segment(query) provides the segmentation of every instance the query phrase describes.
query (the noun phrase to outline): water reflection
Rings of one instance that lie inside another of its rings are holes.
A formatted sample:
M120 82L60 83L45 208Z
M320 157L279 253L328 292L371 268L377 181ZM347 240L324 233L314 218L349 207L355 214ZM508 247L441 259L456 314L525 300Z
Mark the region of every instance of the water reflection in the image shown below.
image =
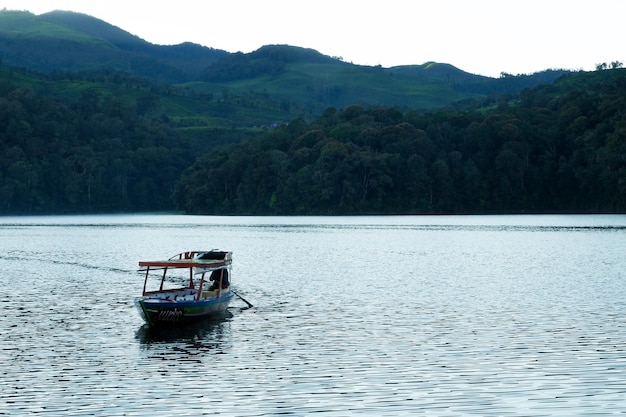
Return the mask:
M184 326L169 326L156 328L144 325L137 330L135 337L143 351L149 352L149 357L153 358L157 357L164 360L185 361L194 360L200 362L208 355L228 353L232 345L231 340L231 320L233 316L232 312L226 311L223 316L210 320Z

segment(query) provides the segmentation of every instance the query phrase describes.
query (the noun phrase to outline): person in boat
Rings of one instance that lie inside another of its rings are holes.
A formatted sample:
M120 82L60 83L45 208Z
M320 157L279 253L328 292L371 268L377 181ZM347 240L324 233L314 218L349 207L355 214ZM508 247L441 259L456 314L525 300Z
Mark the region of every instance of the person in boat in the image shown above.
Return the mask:
M221 290L229 287L228 269L219 269L221 270L216 270L212 272L210 278L209 278L212 283L209 289L211 291L217 290L220 286L220 277L221 279Z

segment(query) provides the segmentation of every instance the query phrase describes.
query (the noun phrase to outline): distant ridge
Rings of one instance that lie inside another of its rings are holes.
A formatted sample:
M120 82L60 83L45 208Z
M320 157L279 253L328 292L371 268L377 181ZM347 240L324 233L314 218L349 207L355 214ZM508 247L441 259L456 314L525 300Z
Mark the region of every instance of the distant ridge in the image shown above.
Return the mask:
M102 39L121 49L146 49L150 44L142 39L106 22L94 17L85 14L66 11L55 10L51 12L40 15L39 19L46 22L72 29L78 32Z
M225 51L214 49L191 43L169 46L154 45L117 27L91 16L79 13L64 11L55 11L36 16L28 12L15 12L1 11L0 16L0 53L5 64L20 66L44 72L59 71L78 71L104 68L130 71L146 77L166 82L179 82L196 79L202 69L229 53Z
M354 104L429 109L441 107L456 101L502 93L514 93L541 83L550 83L568 71L549 71L520 77L492 78L468 73L450 64L431 62L387 68L351 64L335 57L326 56L312 49L288 45L265 45L250 53L232 53L188 42L177 45L155 45L97 18L85 14L58 10L37 16L28 12L2 10L0 14L0 63L5 66L21 67L47 74L81 72L121 72L163 84L183 86L188 92L218 99L227 96L227 100L258 107L257 101L280 103L281 110L297 115L306 114L319 114L329 107L342 107Z
M394 74L403 76L422 77L426 77L436 79L449 80L453 80L465 82L472 81L476 82L484 78L483 76L467 73L450 64L438 63L430 61L421 65L410 65L390 67L389 71Z

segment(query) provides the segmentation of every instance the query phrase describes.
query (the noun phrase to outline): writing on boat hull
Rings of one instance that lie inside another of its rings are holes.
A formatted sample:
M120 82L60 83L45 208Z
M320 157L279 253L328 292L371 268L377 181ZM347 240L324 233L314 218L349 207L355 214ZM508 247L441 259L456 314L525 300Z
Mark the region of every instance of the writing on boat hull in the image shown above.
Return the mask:
M159 310L156 317L156 321L167 322L176 322L182 319L184 314L182 308L174 308L168 309Z

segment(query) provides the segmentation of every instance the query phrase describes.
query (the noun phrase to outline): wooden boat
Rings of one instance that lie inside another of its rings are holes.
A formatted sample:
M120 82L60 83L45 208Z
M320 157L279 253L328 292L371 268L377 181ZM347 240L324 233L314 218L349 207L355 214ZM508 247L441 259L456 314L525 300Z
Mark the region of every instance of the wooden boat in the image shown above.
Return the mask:
M230 289L229 272L232 266L232 253L214 250L208 251L193 251L181 253L163 261L139 261L140 272L145 272L145 277L142 296L135 299L134 303L140 315L149 326L158 326L170 324L179 324L217 317L224 314L235 294ZM156 272L160 272L160 280L153 279ZM148 288L155 285L155 281L159 282L157 290Z

